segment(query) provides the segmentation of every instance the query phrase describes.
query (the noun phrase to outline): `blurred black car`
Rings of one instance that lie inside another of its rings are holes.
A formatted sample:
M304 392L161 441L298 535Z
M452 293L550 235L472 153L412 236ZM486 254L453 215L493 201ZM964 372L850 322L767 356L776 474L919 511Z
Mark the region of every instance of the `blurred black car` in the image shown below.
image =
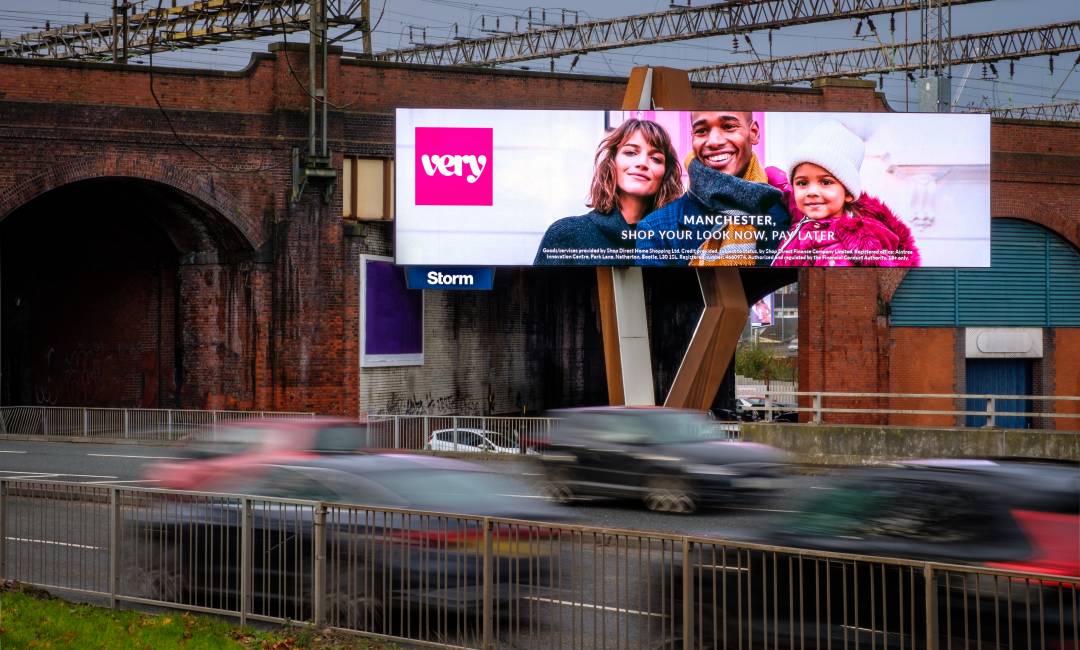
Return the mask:
M744 502L761 496L780 486L788 468L786 453L765 445L715 439L722 433L714 420L704 413L666 408L593 407L553 411L552 415L561 421L541 459L548 491L559 502L568 503L581 496L619 497L641 499L650 510L688 513L699 507Z
M227 488L232 492L276 499L251 498L247 510L250 566L249 611L266 616L303 620L311 618L316 526L314 508L287 499L359 504L373 509L329 506L322 522L326 568L325 592L329 624L371 630L400 629L403 613L419 607L444 618L481 607L484 542L483 516L549 521L567 519L557 507L529 492L528 486L474 464L443 458L386 454L301 459L293 464L266 464L245 473ZM236 610L239 603L245 502L234 496L190 495L178 503L173 492L169 500L148 503L127 513L125 557L130 558L121 586L130 595L203 607ZM493 602L500 605L549 585L549 549L540 543L551 535L543 525L519 526L495 525L491 532ZM418 514L414 511L451 512L466 516Z
M1080 601L1080 465L1076 463L1030 462L1014 460L934 460L863 469L839 477L794 507L796 512L776 518L764 532L746 538L763 546L737 550L698 549L689 587L695 600L694 641L724 648L737 633L746 647L788 647L925 648L928 636L935 639L934 647L1019 648L1077 648L1080 641L1077 612ZM937 633L927 634L927 581L921 564L904 564L905 559L1041 574L1044 580L995 577L987 572L938 570L931 590L936 594ZM682 612L683 576L677 568L659 595L677 616ZM824 554L806 555L775 547L810 549ZM873 557L900 558L900 562L876 562Z

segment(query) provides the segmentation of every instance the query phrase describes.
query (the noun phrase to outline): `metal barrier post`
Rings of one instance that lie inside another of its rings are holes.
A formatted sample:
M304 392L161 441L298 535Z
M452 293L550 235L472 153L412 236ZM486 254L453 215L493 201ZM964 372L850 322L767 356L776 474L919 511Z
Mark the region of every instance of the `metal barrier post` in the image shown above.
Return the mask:
M491 647L492 629L492 581L493 577L492 556L492 523L490 518L485 517L483 523L482 590L482 642L481 647L485 650Z
M50 409L44 409L42 416L42 425L43 435L49 435L49 430L48 426Z
M89 437L89 410L85 408L81 410L83 410L83 437Z
M822 395L818 393L813 395L813 408L812 423L817 424L822 424Z
M324 590L326 554L325 547L325 520L326 508L321 502L315 506L314 515L313 579L313 614L315 623L318 627L324 624Z
M937 632L937 611L938 609L936 599L937 591L934 582L935 577L932 566L928 564L924 566L925 592L925 611L924 613L926 625L926 648L936 648Z
M692 625L693 603L691 599L693 578L691 570L691 542L684 537L683 542L682 575L682 623L683 645L684 650L689 650L693 647L692 638Z
M422 415L423 429L423 448L430 448L431 437L430 419L428 415Z
M771 395L767 394L765 398L765 421L769 422L773 422L773 404Z
M118 583L120 526L121 526L117 487L113 486L110 489L110 535L109 558L109 596L110 608L117 609L117 599Z
M393 449L401 449L400 428L400 416L395 415L393 421Z
M452 419L453 441L453 451L455 452L459 451L459 440L460 432L458 426L458 417L453 415Z
M996 398L992 397L987 397L987 422L985 426L993 428L996 427Z
M125 439L129 437L129 412L126 408L122 411L123 417L122 419L123 423L123 436Z
M7 494L6 481L0 477L0 581L5 580L7 576L6 571L6 538Z
M241 533L240 594L240 627L247 626L247 615L250 609L250 594L252 569L251 534L252 526L251 497L242 497Z
M167 431L168 439L171 440L173 439L173 413L171 409L167 411Z

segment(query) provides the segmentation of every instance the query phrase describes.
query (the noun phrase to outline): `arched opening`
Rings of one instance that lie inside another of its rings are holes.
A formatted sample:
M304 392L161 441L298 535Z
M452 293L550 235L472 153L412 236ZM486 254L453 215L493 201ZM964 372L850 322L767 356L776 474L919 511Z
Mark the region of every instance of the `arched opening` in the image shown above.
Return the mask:
M0 224L0 398L3 404L161 408L181 406L184 381L184 359L181 267L197 257L244 250L244 239L227 220L195 198L169 186L141 179L109 177L75 182L48 191L14 210Z

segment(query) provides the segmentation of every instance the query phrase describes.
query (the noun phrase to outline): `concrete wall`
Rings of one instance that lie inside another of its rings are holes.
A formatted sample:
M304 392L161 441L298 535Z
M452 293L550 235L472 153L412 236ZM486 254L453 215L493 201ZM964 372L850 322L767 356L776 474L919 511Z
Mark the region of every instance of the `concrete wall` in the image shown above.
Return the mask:
M869 427L870 426L748 423L741 427L742 440L768 444L790 452L797 463L828 465L854 465L873 464L893 460L919 458L964 458L1019 457L1080 460L1080 432L1029 430L941 428L936 429L889 426Z

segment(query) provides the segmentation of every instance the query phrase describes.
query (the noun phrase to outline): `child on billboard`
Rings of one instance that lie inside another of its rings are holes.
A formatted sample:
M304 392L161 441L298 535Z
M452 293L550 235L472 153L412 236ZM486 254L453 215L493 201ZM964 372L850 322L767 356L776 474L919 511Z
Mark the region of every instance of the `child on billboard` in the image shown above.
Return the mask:
M789 208L795 224L785 236L772 266L837 266L914 267L920 265L920 256L909 228L880 200L863 192L860 174L865 148L864 141L839 122L830 120L815 126L792 157L788 169L792 192Z
M667 133L661 125L649 120L629 119L602 139L595 155L594 172L587 205L593 209L587 214L559 219L547 228L535 256L534 265L633 265L635 240L628 235L646 215L678 198L682 193L681 170L677 155Z

